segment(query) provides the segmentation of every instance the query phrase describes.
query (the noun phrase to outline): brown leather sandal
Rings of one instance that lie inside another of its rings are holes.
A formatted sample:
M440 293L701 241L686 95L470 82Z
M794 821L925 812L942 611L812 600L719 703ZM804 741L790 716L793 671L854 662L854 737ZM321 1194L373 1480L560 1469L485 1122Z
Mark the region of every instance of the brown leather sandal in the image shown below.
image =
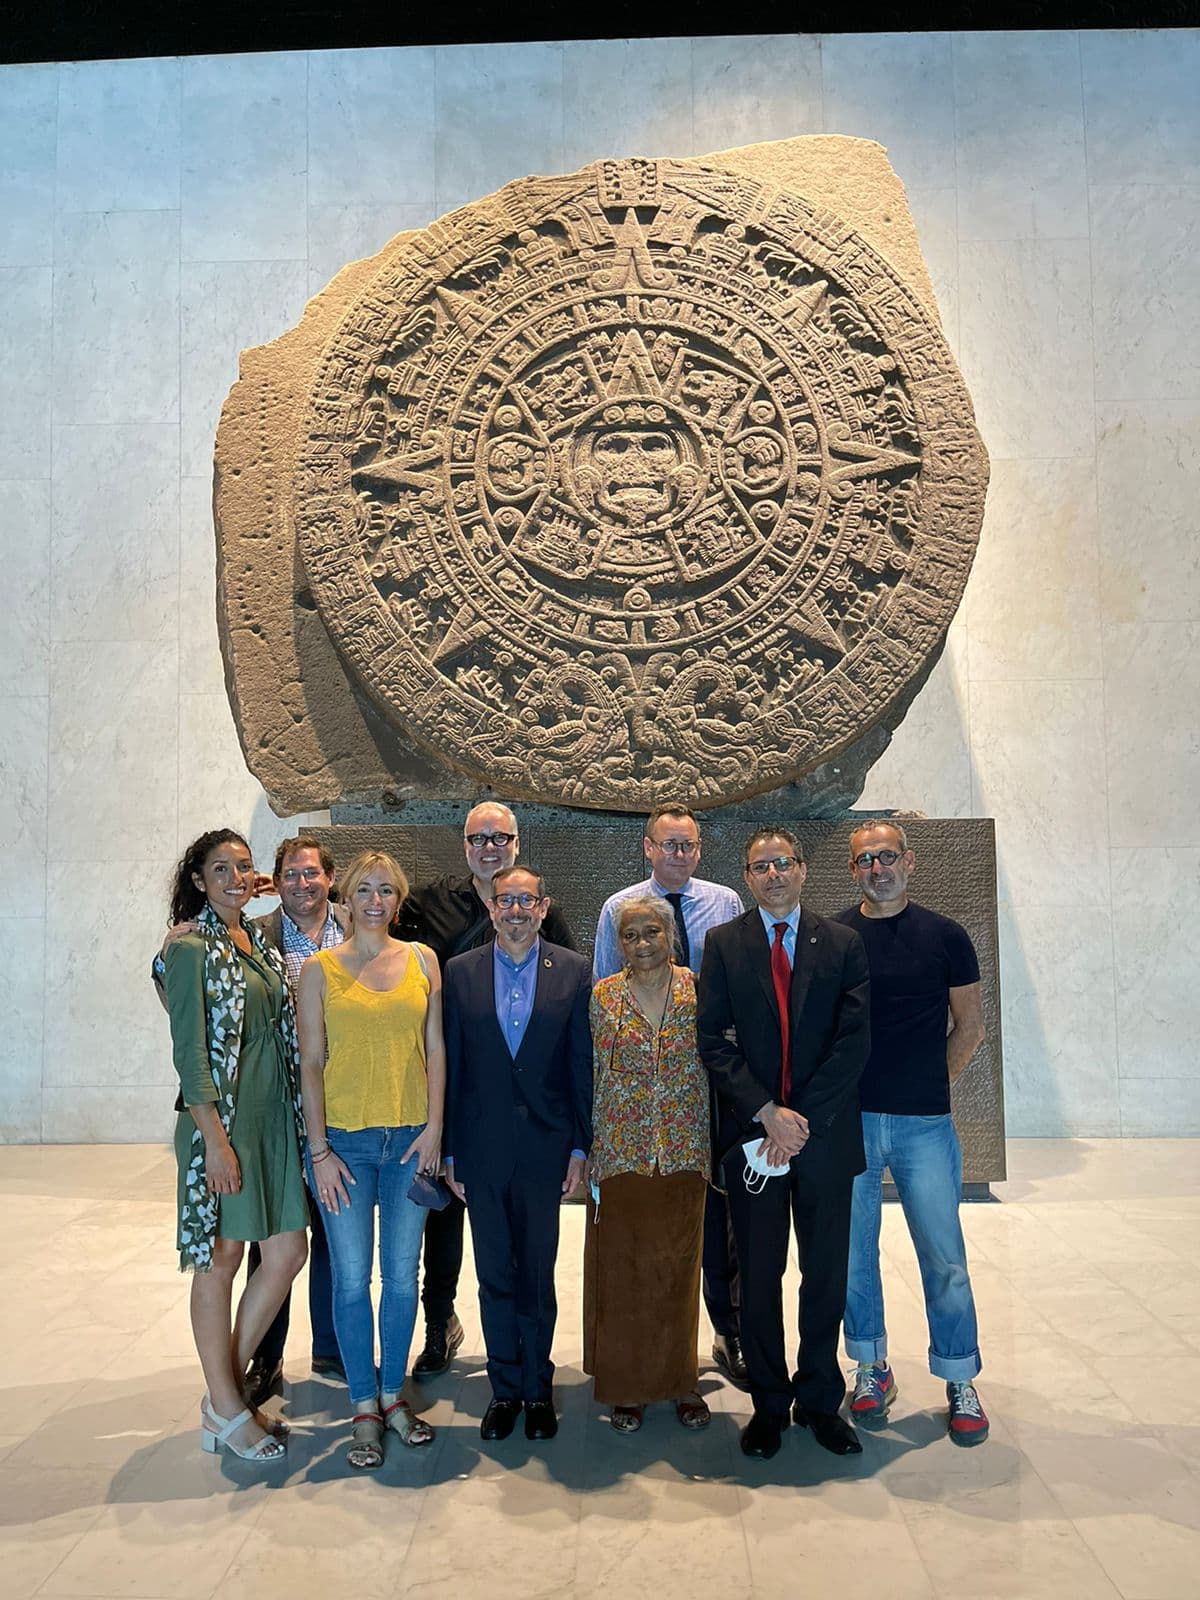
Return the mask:
M679 1399L675 1403L677 1417L681 1425L688 1429L695 1430L707 1427L711 1421L711 1412L706 1403L698 1393L694 1391L688 1395Z

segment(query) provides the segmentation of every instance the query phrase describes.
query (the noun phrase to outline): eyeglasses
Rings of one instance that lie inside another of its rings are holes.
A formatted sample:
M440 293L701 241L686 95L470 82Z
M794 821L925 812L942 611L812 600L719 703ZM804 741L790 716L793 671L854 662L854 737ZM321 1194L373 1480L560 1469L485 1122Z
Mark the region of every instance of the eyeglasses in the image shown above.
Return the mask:
M857 868L867 870L876 862L885 867L890 867L899 859L901 852L889 849L877 851L865 851L852 858L852 865Z
M673 856L690 856L700 850L699 841L679 840L670 840L658 841L652 839L648 840L652 846L666 854Z
M662 927L652 926L641 930L631 929L623 930L620 935L621 942L631 947L642 941L653 942L666 937L665 931Z
M540 897L532 893L524 892L522 893L502 893L494 897L492 903L502 909L510 909L516 907L528 910L541 903Z
M473 848L483 848L490 845L502 848L507 846L517 838L517 834L504 832L494 833L474 833L465 835L465 842Z
M794 856L782 856L748 863L746 871L758 877L765 877L772 868L780 875L789 872L799 864L798 858Z

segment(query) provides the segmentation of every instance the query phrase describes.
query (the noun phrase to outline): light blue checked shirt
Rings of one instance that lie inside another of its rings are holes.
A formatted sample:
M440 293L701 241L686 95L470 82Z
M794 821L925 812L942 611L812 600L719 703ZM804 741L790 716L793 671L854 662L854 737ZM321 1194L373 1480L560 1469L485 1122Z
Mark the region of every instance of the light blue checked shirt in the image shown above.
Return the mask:
M740 897L730 888L692 877L680 892L684 923L687 930L691 970L698 973L707 931L742 914L744 908ZM599 917L594 948L593 983L622 971L624 965L617 936L616 912L622 902L633 897L652 895L665 898L668 893L652 876L617 892L605 902Z
M310 939L281 908L282 952L290 988L295 996L301 969L305 960L320 950L334 948L344 942L345 936L331 909L327 910L327 916L317 941Z

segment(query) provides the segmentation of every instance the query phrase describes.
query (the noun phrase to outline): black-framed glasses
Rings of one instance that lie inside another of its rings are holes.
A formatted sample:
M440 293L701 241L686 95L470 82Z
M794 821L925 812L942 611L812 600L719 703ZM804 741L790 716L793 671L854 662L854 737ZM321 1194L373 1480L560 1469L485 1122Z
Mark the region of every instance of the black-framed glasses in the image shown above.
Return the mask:
M536 894L528 892L520 893L502 893L495 896L492 903L502 909L510 909L514 907L519 907L524 910L528 910L541 903L541 898Z
M465 842L473 848L483 848L489 845L502 848L507 846L517 838L516 833L500 832L493 833L474 833L465 835Z
M885 849L877 851L865 851L852 858L853 867L864 870L869 870L876 861L883 867L889 867L895 864L900 858L901 852L889 849Z
M765 877L772 867L780 875L790 871L799 864L798 857L788 855L757 861L747 865L747 871L757 877Z
M690 856L700 850L699 841L681 840L670 840L658 841L651 839L650 842L653 847L671 856Z

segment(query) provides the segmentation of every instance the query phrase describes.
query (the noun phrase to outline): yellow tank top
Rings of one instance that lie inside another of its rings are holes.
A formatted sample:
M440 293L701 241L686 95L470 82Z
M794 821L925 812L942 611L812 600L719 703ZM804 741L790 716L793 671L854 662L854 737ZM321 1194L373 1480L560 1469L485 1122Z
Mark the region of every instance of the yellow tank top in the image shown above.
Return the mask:
M422 1125L429 1119L424 1033L430 987L413 946L402 982L386 993L364 988L344 967L333 948L316 952L326 979L325 1018L327 1053L324 1082L327 1125L353 1132L364 1128Z

